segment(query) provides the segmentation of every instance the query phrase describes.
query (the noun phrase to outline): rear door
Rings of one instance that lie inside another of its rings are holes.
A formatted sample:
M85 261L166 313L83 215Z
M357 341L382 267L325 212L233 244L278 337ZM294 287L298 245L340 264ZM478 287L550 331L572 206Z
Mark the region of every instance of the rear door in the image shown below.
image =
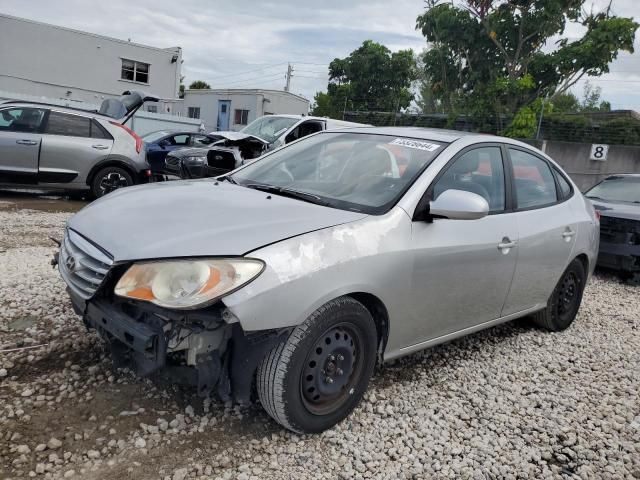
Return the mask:
M578 226L566 196L559 187L557 179L549 162L534 152L524 148L509 146L508 150L513 172L513 184L515 212L519 236L518 257L516 269L510 291L502 313L505 316L533 308L544 307L549 297L571 257Z
M86 184L86 179L89 172L94 165L108 157L113 145L113 139L109 133L93 119L83 115L53 110L49 114L44 130L38 174L38 183L75 183Z
M11 183L35 183L37 179L38 163L42 135L41 130L46 110L41 108L23 107L7 107L0 109L0 182Z

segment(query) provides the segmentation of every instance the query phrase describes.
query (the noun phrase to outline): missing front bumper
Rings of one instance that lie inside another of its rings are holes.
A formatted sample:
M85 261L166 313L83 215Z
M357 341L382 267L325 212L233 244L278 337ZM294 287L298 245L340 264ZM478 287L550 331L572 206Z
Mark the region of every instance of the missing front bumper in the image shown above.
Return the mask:
M270 330L248 333L244 332L239 323L229 324L223 320L221 309L195 315L202 320L209 316L208 327L189 323L186 313L184 319L172 311L173 320L157 312L134 309L133 314L107 302L91 301L84 307L73 304L77 311L82 309L84 322L88 328L95 329L108 344L115 366L132 368L139 376L149 377L163 384L177 384L195 387L199 396L207 396L214 393L223 401L232 400L245 403L249 400L254 373L259 363L268 352L288 336L289 330ZM193 330L185 337L181 334L185 329Z

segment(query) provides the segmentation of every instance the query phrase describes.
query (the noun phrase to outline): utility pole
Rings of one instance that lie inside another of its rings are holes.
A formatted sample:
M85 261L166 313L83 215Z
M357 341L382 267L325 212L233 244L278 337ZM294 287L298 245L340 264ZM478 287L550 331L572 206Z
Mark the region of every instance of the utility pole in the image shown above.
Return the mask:
M286 77L286 85L284 90L285 92L289 92L290 91L290 87L291 77L293 76L293 72L294 70L291 64L289 62Z

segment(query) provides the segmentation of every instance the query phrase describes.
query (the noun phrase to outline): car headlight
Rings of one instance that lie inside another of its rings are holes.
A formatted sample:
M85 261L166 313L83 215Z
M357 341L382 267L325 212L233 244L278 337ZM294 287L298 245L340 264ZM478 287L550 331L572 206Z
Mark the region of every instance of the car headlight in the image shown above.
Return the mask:
M114 291L117 296L150 302L163 307L175 309L191 309L203 307L240 288L258 276L264 268L264 263L258 259L238 258L208 259L173 260L137 263L131 266L118 282Z
M205 156L187 156L189 157L185 157L185 161L192 163L206 163L207 159L207 157Z

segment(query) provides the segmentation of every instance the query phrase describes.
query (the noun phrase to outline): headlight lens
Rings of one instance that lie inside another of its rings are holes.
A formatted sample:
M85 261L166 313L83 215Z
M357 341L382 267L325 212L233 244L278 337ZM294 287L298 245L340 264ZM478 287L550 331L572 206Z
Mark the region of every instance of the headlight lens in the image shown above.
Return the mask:
M150 302L167 308L180 309L190 309L202 307L241 287L259 275L264 267L264 262L255 259L236 258L230 259L174 260L137 263L130 267L118 282L114 290L116 295L123 297Z
M207 159L207 157L205 156L189 156L184 159L187 161L193 163L206 163Z

